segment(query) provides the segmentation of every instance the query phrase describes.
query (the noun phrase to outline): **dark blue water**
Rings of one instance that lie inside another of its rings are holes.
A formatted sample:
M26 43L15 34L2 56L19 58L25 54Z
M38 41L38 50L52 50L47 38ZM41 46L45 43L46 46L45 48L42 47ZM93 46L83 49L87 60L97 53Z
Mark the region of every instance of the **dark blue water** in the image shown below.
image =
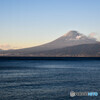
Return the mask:
M98 60L85 60L79 61L55 60L51 60L53 61L47 60L0 60L0 100L100 100L100 95L99 95L96 97L73 97L73 98L69 96L70 91L81 92L96 92L100 93L100 61Z

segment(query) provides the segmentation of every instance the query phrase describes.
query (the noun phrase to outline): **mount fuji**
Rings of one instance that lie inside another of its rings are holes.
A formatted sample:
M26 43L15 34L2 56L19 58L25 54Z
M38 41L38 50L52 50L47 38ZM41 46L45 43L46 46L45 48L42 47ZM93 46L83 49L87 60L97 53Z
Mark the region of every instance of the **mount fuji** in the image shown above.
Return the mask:
M56 53L51 56L56 56L60 54L62 52L66 52L67 51L63 51L63 48L70 48L70 52L71 51L73 51L71 50L77 47L75 46L80 46L80 47L77 48L79 52L80 49L81 51L81 44L82 45L87 46L88 44L88 46L92 44L95 45L93 44L97 44L100 42L96 41L96 40L95 38L91 38L80 33L76 31L69 31L69 32L60 37L53 41L42 45L33 47L27 48L22 49L14 50L0 51L0 55L13 56L46 56L48 53L49 57L52 51L53 53L55 50L58 51L60 50L61 52L57 52L59 53L57 55ZM47 53L47 54L44 53L48 52ZM71 52L70 53L71 56ZM61 54L60 56L62 56ZM66 56L66 53L65 54Z

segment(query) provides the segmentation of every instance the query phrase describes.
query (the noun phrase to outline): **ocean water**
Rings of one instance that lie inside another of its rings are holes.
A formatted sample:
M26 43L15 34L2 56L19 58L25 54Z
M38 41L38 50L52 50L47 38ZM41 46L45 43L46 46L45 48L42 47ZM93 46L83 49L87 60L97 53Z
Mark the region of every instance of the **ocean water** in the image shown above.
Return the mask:
M70 91L79 92L96 92L100 93L100 60L85 60L79 61L81 60L76 61L58 60L0 60L0 100L100 100L100 95L99 95L96 97L80 96L70 97Z

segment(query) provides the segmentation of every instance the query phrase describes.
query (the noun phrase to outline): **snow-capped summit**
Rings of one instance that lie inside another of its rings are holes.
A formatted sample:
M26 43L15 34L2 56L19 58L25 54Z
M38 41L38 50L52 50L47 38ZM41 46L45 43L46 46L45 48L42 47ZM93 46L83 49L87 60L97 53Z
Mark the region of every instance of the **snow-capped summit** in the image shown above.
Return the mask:
M84 35L76 31L69 31L69 32L63 35L62 37L65 37L67 41L68 40L75 40L84 39L88 38Z
M75 36L77 36L81 34L76 31L69 31L69 32L63 35L63 36L67 37L66 36L68 37Z

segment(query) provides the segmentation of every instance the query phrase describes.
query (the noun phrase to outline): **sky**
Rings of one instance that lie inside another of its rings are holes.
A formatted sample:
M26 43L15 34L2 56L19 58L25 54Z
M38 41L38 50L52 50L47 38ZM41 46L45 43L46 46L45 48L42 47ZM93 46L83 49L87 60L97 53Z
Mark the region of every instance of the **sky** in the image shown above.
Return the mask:
M75 30L86 35L87 35L91 34L95 36L100 40L100 0L0 0L0 49L15 49L31 47L49 42L63 35L69 31L71 30Z

